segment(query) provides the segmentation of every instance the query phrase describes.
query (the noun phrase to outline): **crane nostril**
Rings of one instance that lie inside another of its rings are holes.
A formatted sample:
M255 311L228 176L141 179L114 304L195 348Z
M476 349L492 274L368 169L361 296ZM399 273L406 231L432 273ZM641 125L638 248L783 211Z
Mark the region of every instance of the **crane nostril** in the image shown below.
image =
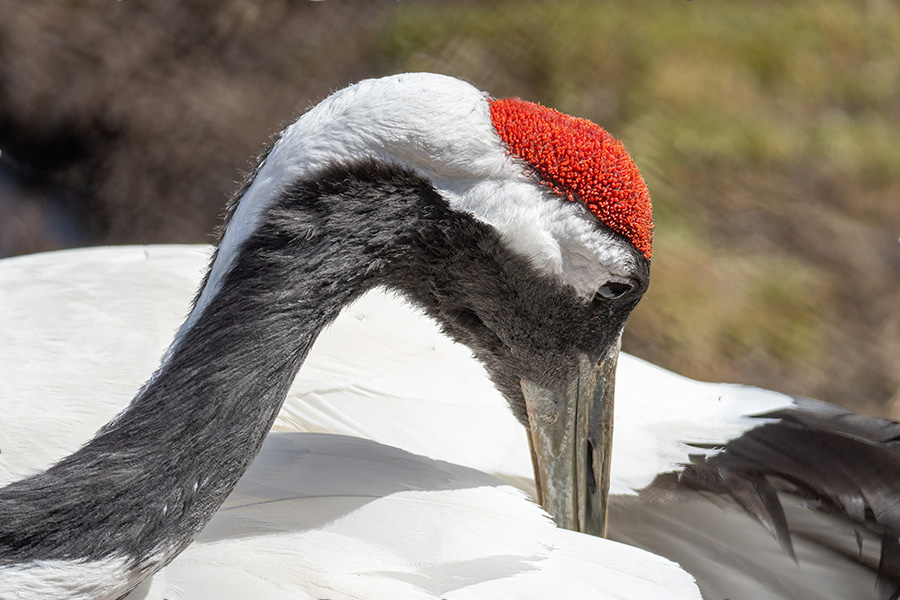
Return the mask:
M587 443L587 455L586 457L587 473L586 479L588 491L591 496L595 495L597 491L597 486L594 474L593 458L594 450L593 444L589 441Z

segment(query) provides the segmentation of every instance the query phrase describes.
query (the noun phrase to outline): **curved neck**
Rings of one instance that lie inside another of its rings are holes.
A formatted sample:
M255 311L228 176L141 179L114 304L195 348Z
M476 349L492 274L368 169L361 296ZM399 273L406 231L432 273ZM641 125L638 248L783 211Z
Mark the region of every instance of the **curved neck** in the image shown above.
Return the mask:
M336 317L342 307L371 287L390 279L392 266L407 264L422 227L420 205L424 181L402 172L369 164L342 171L331 169L315 180L290 186L267 208L262 222L234 253L232 266L205 307L197 307L169 351L163 365L124 412L103 428L92 441L45 472L0 490L0 580L5 566L38 561L81 561L87 563L116 558L128 563L127 589L171 560L211 518L257 453L295 375L319 332Z

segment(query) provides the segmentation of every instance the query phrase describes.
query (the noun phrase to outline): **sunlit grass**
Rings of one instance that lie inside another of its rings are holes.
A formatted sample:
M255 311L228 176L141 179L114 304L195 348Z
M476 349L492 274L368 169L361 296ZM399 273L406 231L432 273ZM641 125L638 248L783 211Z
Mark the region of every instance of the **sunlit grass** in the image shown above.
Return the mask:
M651 290L630 323L625 346L681 372L714 379L739 379L784 387L775 377L791 371L787 390L846 401L829 365L864 372L874 355L887 356L894 348L863 346L870 357L854 356L840 340L880 326L900 328L892 314L846 316L855 295L842 295L845 281L852 281L857 295L873 294L865 282L892 277L889 257L878 263L861 259L857 252L890 252L900 231L900 8L887 1L850 2L834 0L788 2L572 2L568 3L516 2L422 3L403 10L380 44L396 70L434 70L464 77L498 95L519 95L597 121L626 143L644 173L654 199L657 233ZM899 373L865 377L865 394L890 397L897 388ZM867 228L877 250L860 248L859 228ZM893 282L889 289L900 301L900 283Z

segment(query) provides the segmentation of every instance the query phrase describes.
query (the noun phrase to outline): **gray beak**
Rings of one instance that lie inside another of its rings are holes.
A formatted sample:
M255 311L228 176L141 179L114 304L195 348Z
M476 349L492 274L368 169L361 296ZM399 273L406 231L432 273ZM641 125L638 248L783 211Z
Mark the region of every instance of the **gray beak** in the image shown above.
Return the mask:
M620 344L620 338L596 361L585 355L580 355L577 379L562 389L547 389L523 380L522 385L530 427L529 435L538 501L560 527L605 537L613 429L614 380Z

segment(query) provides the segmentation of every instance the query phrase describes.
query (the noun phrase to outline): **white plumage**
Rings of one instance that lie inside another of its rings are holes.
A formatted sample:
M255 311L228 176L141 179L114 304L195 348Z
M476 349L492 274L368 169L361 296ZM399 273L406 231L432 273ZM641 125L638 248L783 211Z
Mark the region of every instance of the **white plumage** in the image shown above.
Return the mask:
M321 337L305 364L259 457L200 537L171 564L136 589L130 597L143 599L312 598L536 598L561 597L678 599L700 597L689 576L668 561L631 547L558 529L523 493L491 476L496 475L527 490L532 484L524 433L466 349L437 334L436 327L396 300L375 292L349 308ZM5 337L0 356L4 376L0 380L0 484L39 471L76 448L126 405L153 367L186 313L210 251L205 247L148 247L82 249L0 261L0 325ZM302 433L298 431L337 433L368 438Z

